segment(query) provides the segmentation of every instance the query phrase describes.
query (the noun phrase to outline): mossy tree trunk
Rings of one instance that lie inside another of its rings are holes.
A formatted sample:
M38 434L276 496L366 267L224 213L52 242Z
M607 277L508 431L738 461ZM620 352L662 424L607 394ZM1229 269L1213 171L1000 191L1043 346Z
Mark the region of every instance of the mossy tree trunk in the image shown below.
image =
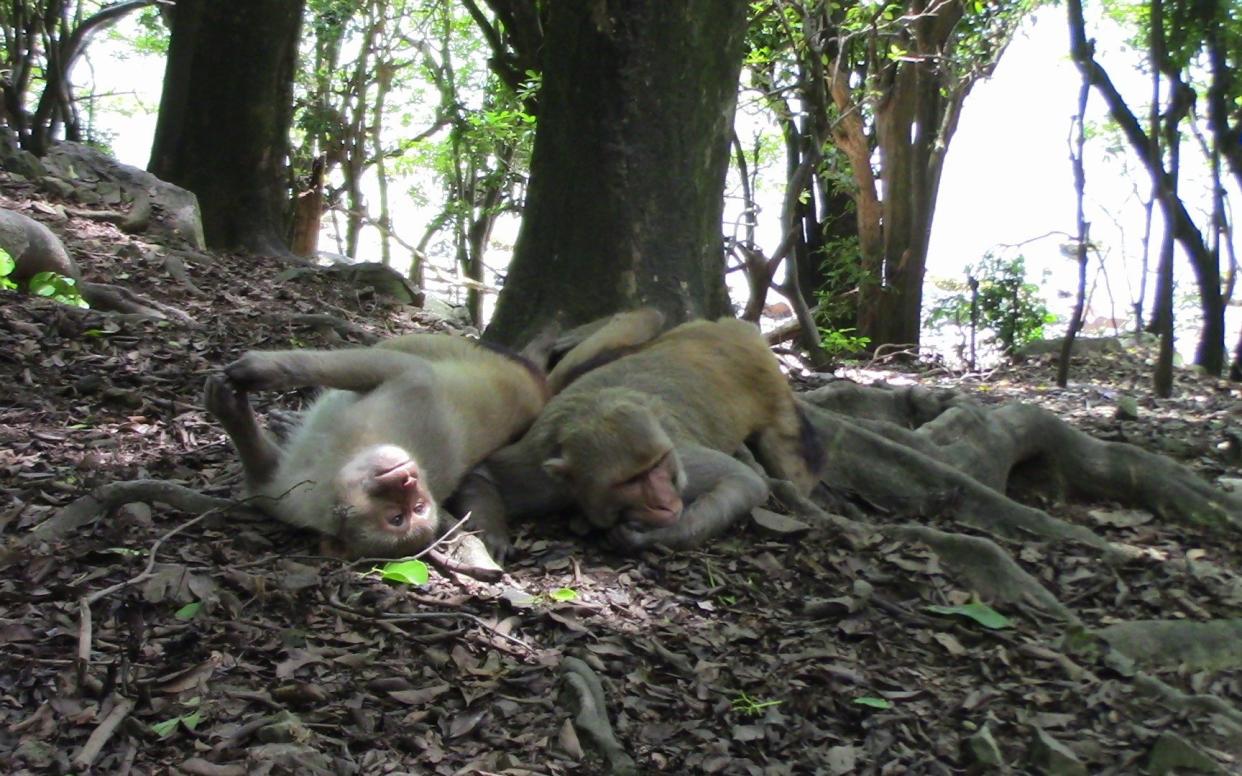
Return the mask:
M646 304L660 308L672 321L731 312L724 283L721 230L722 196L747 19L747 4L739 0L598 0L552 4L543 45L544 68L526 209L513 260L487 337L507 343L524 342L559 312L566 326L586 322L610 311Z
M172 30L163 91L149 169L159 177L193 191L199 199L206 239L210 247L270 253L285 253L283 214L288 199L285 170L292 106L292 86L304 0L250 0L234 3L205 0L178 0L172 15Z

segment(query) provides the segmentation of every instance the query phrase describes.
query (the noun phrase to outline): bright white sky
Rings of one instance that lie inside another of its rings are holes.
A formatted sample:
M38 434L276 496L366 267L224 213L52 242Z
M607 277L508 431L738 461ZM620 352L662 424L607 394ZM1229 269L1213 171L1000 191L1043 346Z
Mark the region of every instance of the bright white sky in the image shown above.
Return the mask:
M962 278L962 265L977 260L985 251L1059 232L1021 247L1037 280L1044 269L1052 272L1046 286L1049 305L1057 312L1068 313L1076 280L1074 262L1061 254L1061 246L1076 226L1068 141L1080 77L1067 56L1068 36L1064 9L1051 6L1040 11L1011 44L990 81L978 84L968 98L946 162L928 258L929 276ZM1088 220L1092 221L1092 236L1105 252L1111 303L1100 274L1092 272L1098 285L1088 317L1125 318L1137 293L1143 213L1134 189L1146 192L1146 175L1136 163L1105 155L1102 141L1088 146L1087 173ZM115 59L116 47L101 39L93 57L99 91L131 92L152 113L158 105L163 63L149 58ZM1149 91L1148 78L1135 68L1133 55L1121 54L1118 31L1096 24L1094 34L1101 39L1098 55L1123 93L1138 106ZM121 160L144 168L148 160L154 117L137 110L130 118L113 114L101 117L101 125L116 133L113 146ZM1192 203L1196 184L1191 140L1184 149L1184 193ZM1197 316L1181 315L1179 344L1184 352L1193 349L1193 334L1187 330ZM780 199L764 213L766 241L773 242ZM1089 122L1102 123L1105 117L1101 99L1090 96ZM1189 270L1183 263L1178 269L1182 292L1194 290ZM424 213L397 220L409 226L426 220ZM497 229L496 238L511 243L511 229ZM75 75L79 83L89 79L85 64ZM1232 348L1236 327L1231 325L1228 346ZM417 239L413 228L403 237Z

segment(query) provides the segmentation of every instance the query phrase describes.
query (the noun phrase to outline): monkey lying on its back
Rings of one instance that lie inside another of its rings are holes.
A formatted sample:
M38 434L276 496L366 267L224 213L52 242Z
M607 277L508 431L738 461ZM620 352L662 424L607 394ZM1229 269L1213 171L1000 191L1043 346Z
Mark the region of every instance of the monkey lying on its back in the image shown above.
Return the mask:
M250 351L206 381L205 406L219 420L239 453L248 488L260 507L282 521L314 530L340 543L338 550L353 556L399 557L419 551L436 539L443 527L439 509L471 467L525 430L543 407L547 394L541 368L462 337L442 334L409 334L373 347L336 350ZM652 337L661 328L663 317L651 310L619 314L567 354L547 380L557 386L601 348L624 346ZM284 390L306 386L329 388L310 407L283 447L260 427L248 400L249 391Z
M463 482L459 493L494 556L500 559L508 549L506 515L526 515L577 506L594 526L608 530L611 542L623 549L637 549L657 544L677 548L697 545L716 535L768 498L765 479L731 455L749 441L769 475L791 481L805 493L817 482L822 456L821 444L797 408L793 393L757 327L742 321L723 319L685 323L618 359L587 372L554 397L521 440L497 451Z

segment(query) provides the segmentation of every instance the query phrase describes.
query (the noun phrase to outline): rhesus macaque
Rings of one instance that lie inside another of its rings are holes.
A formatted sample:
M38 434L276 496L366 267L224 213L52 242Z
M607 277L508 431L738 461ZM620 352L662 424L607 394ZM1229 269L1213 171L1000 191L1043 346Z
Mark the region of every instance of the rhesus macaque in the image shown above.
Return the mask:
M521 435L542 408L548 395L542 369L523 357L494 351L463 337L441 334L411 334L391 339L374 347L323 351L250 351L206 381L205 406L220 421L238 451L249 490L260 507L282 521L319 532L339 543L338 551L351 556L394 557L414 553L430 544L443 528L440 509L466 472L492 451ZM330 388L313 403L282 447L259 425L246 395L255 390L283 390L312 385ZM653 337L662 322L640 312L618 315L565 356L568 370L597 354L597 349ZM541 361L552 343L548 337L527 349Z
M805 494L817 483L822 456L821 445L795 403L793 393L757 328L746 322L726 318L716 322L698 321L680 325L631 353L583 374L552 399L521 440L494 453L464 481L459 493L495 558L501 559L508 549L506 514L519 516L577 506L593 526L607 530L610 541L620 549L633 550L659 544L674 548L696 546L718 534L768 498L765 478L731 455L749 442L768 474L791 481Z

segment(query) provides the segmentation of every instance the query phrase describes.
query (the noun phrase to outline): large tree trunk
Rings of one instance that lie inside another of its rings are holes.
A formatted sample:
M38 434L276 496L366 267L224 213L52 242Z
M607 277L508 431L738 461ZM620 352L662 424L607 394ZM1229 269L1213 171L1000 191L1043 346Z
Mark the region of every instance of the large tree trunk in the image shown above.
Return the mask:
M284 170L292 108L291 93L304 0L249 0L243 3L227 3L210 0L179 0L173 12L172 32L162 96L149 170L160 177L189 189L198 196L206 239L210 247L284 253L282 215L287 199Z
M488 337L509 343L524 342L559 310L568 326L597 318L603 313L642 304L656 306L675 322L692 316L715 316L730 312L724 281L721 231L722 197L746 24L747 3L737 0L690 0L671 4L662 0L601 0L552 4L544 43L544 75L526 210L515 253Z

